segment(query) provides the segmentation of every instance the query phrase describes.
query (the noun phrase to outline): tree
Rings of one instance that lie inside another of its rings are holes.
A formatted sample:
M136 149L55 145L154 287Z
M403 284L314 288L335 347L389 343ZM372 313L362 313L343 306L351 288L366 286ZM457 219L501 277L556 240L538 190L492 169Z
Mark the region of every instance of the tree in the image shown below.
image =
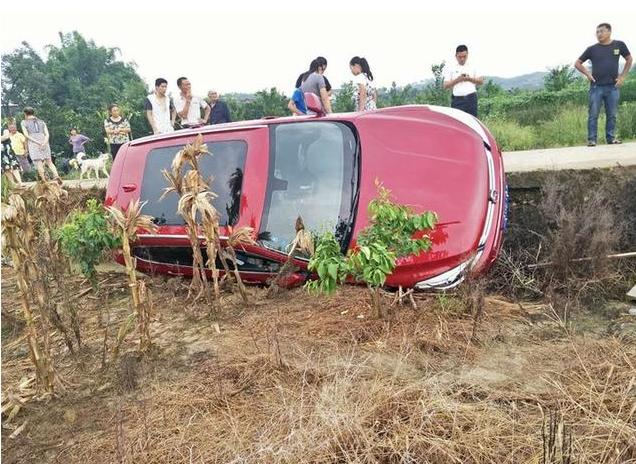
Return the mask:
M433 79L418 96L418 103L422 103L446 106L449 104L449 93L443 88L444 80L444 73L445 63L443 60L441 63L432 65L431 70L433 74Z
M562 65L549 69L548 73L544 78L544 85L546 90L551 91L560 91L572 85L577 79L575 70L570 65L566 64L567 65Z
M243 115L245 120L258 119L268 116L284 116L289 115L288 104L288 98L274 87L268 89L270 90L265 89L257 92L253 100L246 102L243 109L244 114Z
M378 93L378 107L401 106L414 103L416 100L417 91L410 84L403 87L398 87L395 81L388 90L383 88Z
M491 79L488 79L484 85L478 88L478 92L480 97L487 98L493 97L505 93L502 87Z
M88 151L101 152L106 150L104 139L103 121L107 115L107 106L112 103L117 103L131 122L133 136L145 135L149 132L145 118L141 117L147 86L137 73L133 65L117 60L118 49L98 46L91 40L87 41L79 32L65 33L60 33L60 45L48 45L45 59L39 56L28 43L23 42L21 47L2 57L2 91L3 113L22 119L21 109L26 106L32 106L36 109L37 115L47 122L51 136L51 148L54 153L63 152L70 153L70 146L67 141L70 128L76 127L93 141L88 147Z
M353 96L354 96L355 88L353 83L354 82L350 81L343 84L341 88L337 91L332 108L334 112L351 112L355 111L355 104Z
M318 279L307 282L306 287L311 291L319 291L325 293L332 293L338 285L350 279L365 283L369 289L374 310L377 316L383 315L380 298L380 289L394 269L398 258L415 255L428 251L432 246L432 241L426 233L434 229L438 221L436 213L429 211L417 214L408 206L395 203L391 198L390 192L377 181L378 197L371 201L368 206L369 224L358 235L355 249L348 252L346 256L342 254L339 243L332 232L328 232L318 237L314 253L309 262L308 269L317 274Z
M234 96L230 95L226 95L224 99L229 108L232 120L237 121L246 120L245 113L245 105L241 102Z

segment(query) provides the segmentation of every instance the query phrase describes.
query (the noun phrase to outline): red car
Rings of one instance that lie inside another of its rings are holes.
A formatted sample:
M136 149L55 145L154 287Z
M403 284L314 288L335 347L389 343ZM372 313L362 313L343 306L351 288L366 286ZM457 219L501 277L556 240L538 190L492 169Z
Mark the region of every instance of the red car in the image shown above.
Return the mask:
M286 252L295 235L294 222L300 214L309 230L333 230L345 251L355 246L357 234L368 224L367 205L377 194L375 180L379 179L399 203L410 205L417 212L431 210L438 213L439 223L431 235L433 246L431 251L399 260L393 273L387 280L387 286L446 289L458 284L469 273L477 275L486 271L497 257L501 245L506 213L506 189L502 157L492 136L478 120L467 114L450 108L420 105L386 108L370 112L322 115L315 96L306 94L308 107L317 113L309 116L273 118L208 126L134 140L121 148L112 168L107 191L107 202L126 207L133 198L145 201L143 213L152 215L159 227L156 234L141 234L134 248L139 270L177 275L192 275L192 255L183 220L176 212L178 199L176 193L159 200L166 183L161 171L169 168L175 153L201 133L212 155L203 157L200 163L204 175L215 176L210 189L219 195L213 203L221 215L222 232L228 226L251 226L260 234L258 244L238 251L238 266L244 281L264 283L278 271L287 258ZM297 257L294 262L301 270L294 277L298 283L309 277L306 260Z

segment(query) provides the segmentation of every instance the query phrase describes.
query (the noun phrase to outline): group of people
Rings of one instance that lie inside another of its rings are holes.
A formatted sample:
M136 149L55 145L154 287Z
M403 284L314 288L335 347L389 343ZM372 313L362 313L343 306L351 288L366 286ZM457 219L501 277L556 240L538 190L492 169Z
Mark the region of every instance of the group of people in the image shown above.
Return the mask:
M219 93L211 89L205 99L192 94L192 86L188 78L182 77L177 79L178 94L173 98L167 95L168 81L163 78L156 79L153 92L146 98L144 107L147 119L154 134L162 134L175 131L177 121L182 128L198 127L207 124L219 124L231 122L231 117L228 105L219 97Z
M24 118L21 123L22 133L17 132L17 128L14 122L10 121L8 129L4 130L1 137L2 145L2 172L11 181L17 184L21 184L21 171L30 169L29 159L33 162L41 178L46 180L45 168L49 169L55 179L61 184L61 180L52 159L49 141L50 135L46 123L37 117L32 107L25 107L24 112Z
M320 102L322 113L332 113L331 98L331 85L324 74L327 68L327 58L320 56L311 61L309 69L298 76L295 85L295 89L287 106L293 115L302 115L311 113L304 98L306 93L311 93L317 96ZM365 58L355 56L350 61L349 66L353 76L354 88L353 100L357 111L369 111L377 108L377 90L372 82L374 78L368 62Z
M35 110L31 107L26 107L23 112L24 118L21 123L21 132L18 131L16 123L10 119L7 129L3 131L1 138L2 146L1 163L3 175L13 183L19 185L23 182L21 173L30 171L33 163L40 179L47 179L46 168L50 173L52 178L61 184L61 179L53 160L49 142L50 134L46 123L35 115ZM131 129L130 123L122 114L118 105L113 104L108 107L108 116L104 121L104 128L111 155L114 160L121 146L130 141ZM92 140L86 136L78 132L77 128L71 128L68 141L71 146L73 154L76 157L85 152L85 144Z
M601 22L596 29L597 43L587 48L575 63L575 68L590 81L588 119L588 147L596 146L598 119L602 103L606 112L606 140L609 145L622 143L615 135L616 118L618 111L619 90L632 66L632 57L625 43L611 38L611 24ZM167 81L162 78L156 79L153 92L145 100L146 116L154 134L172 133L178 125L183 128L197 127L207 124L219 124L231 122L230 110L217 91L211 89L205 99L193 95L191 82L185 77L180 77L176 82L180 92L173 98L167 95ZM20 133L11 121L2 134L2 172L13 182L21 184L21 172L31 169L29 158L33 162L40 177L46 179L45 168L49 169L54 179L61 182L55 165L52 161L49 140L50 136L46 123L37 117L33 108L26 107ZM477 117L478 113L477 87L483 84L484 79L468 59L468 47L462 44L455 48L455 63L449 64L444 77L444 88L452 92L451 106ZM292 96L287 106L293 115L311 114L304 96L308 93L316 95L321 106L320 111L324 113L332 113L331 98L332 87L325 75L327 59L320 56L311 61L309 69L298 76ZM377 109L377 90L374 84L374 77L368 62L364 57L354 56L349 62L354 84L353 100L357 111L368 111ZM104 128L112 157L116 157L120 147L131 139L131 127L129 122L122 114L118 105L114 104L109 106ZM69 142L75 156L84 151L84 145L91 140L73 128L70 132ZM619 60L621 56L626 60L623 69L619 75ZM584 65L587 61L591 62L591 71Z

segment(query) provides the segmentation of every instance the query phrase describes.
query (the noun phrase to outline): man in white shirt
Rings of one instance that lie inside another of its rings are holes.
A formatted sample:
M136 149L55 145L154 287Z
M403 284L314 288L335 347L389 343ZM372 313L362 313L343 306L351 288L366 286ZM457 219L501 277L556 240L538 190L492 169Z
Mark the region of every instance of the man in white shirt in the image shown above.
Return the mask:
M468 55L468 49L466 45L459 45L456 49L456 64L449 65L444 84L445 89L452 89L452 96L451 107L458 109L477 117L477 91L476 87L483 84L484 79L478 75L475 69L467 63Z
M177 81L177 85L181 92L173 99L177 114L180 118L182 127L199 126L206 124L209 118L211 109L205 100L192 94L190 81L185 77L180 77ZM200 115L202 110L204 111L204 116Z
M146 116L154 134L160 134L173 132L175 112L173 104L169 96L166 95L167 87L167 81L161 77L155 80L155 91L148 96L145 101L144 108L146 112Z

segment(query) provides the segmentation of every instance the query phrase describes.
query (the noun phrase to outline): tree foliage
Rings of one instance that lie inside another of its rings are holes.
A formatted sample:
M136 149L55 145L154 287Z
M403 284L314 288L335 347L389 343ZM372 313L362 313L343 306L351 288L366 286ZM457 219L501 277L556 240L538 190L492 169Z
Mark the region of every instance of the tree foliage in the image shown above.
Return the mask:
M544 78L544 86L547 91L559 91L565 89L575 83L578 78L577 78L575 69L566 64L549 69L548 73Z
M344 83L340 89L335 93L335 98L332 107L334 112L352 112L356 110L355 105L354 97L355 87L352 81L347 81L349 82Z
M311 291L320 291L326 293L332 293L338 285L348 279L366 284L371 291L376 312L380 313L377 290L385 284L387 277L393 272L398 258L418 254L429 250L433 244L425 232L433 229L437 223L437 214L429 211L417 215L408 206L397 204L391 200L390 191L378 183L378 196L368 204L369 224L358 236L356 248L343 257L339 245L332 232L327 232L318 238L315 252L308 265L308 270L318 273L318 279L307 283L307 288Z
M411 104L415 102L417 95L417 89L410 85L402 87L397 86L396 82L394 81L389 89L380 89L378 92L378 107L384 107L401 106Z
M75 127L93 140L88 146L88 152L105 152L103 121L106 117L108 104L116 103L121 107L125 116L130 120L134 136L146 135L148 131L146 121L142 116L143 100L146 94L146 85L136 72L134 65L117 60L119 49L98 46L91 40L86 40L78 31L65 34L60 33L60 44L47 46L45 58L40 57L27 42L23 42L21 47L2 57L2 92L3 114L15 116L19 121L22 117L22 107L32 106L36 109L37 115L48 123L53 153L71 153L68 138L70 128Z
M446 64L443 60L441 63L432 65L431 67L431 71L433 75L433 81L429 83L417 97L417 102L420 103L444 106L448 106L450 102L450 93L444 89L443 85L444 83L444 71Z
M252 100L245 102L242 109L243 112L242 117L247 120L256 119L269 116L286 116L290 114L287 106L288 102L288 98L274 87L262 90L257 92Z
M89 199L86 204L86 209L73 212L69 219L60 229L57 234L64 252L74 264L78 266L83 274L95 285L96 266L106 251L120 246L120 239L112 233L105 210L97 200Z

